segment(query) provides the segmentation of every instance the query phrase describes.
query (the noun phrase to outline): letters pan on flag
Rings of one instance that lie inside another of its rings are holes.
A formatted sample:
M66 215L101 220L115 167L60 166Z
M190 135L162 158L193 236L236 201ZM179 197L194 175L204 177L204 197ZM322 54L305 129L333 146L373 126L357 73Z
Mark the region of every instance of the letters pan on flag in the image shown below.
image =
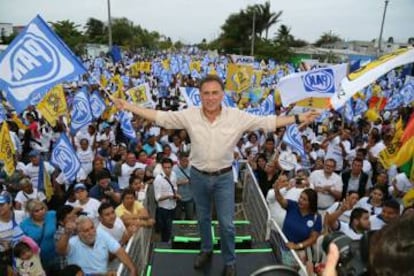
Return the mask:
M23 32L17 36L7 48L0 60L0 89L5 90L7 99L12 105L19 114L29 105L35 105L40 101L50 88L64 81L86 72L86 70L65 44L61 40L48 26L39 15L31 21Z

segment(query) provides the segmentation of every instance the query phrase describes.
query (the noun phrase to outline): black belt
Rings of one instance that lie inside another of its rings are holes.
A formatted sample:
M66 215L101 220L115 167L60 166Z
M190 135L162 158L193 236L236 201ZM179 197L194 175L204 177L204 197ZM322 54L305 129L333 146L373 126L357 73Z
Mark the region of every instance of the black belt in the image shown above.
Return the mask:
M210 176L218 176L228 172L232 170L232 167L230 166L225 168L210 172L206 171L200 170L193 166L192 168L198 172L202 174L204 174Z

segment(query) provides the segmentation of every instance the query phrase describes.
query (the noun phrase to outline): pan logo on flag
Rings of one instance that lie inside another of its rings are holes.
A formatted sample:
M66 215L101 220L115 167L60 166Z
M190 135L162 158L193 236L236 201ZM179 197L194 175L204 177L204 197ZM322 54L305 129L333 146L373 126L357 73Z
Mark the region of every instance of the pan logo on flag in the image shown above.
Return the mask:
M199 106L201 104L201 100L200 95L198 92L198 89L192 89L190 92L190 98L194 105L195 106Z
M318 70L312 71L306 74L303 78L304 87L307 92L333 93L335 92L335 88L334 75L333 70L329 68L326 68Z
M26 36L13 50L15 50L10 54L12 63L10 64L12 75L10 80L10 84L15 87L33 84L40 82L46 82L54 79L58 75L60 66L60 59L58 58L58 54L56 50L50 42L32 33Z
M88 100L82 97L77 97L79 98L76 98L73 104L73 112L72 117L73 123L77 123L75 124L80 125L86 124L89 119L89 114L88 116L89 108L89 104Z
M54 160L54 163L59 164L59 166L62 170L65 176L66 175L76 175L78 168L72 164L77 164L78 161L74 158L77 156L72 153L71 149L67 148L67 146L62 143L60 147L55 148L55 149L52 153L52 160Z

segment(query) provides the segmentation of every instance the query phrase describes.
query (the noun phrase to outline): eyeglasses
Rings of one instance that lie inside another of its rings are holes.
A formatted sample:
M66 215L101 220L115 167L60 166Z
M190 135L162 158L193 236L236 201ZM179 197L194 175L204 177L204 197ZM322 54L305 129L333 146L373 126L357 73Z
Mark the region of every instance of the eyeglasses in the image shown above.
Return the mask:
M34 208L33 213L36 213L45 209L44 207L40 207L42 208L35 209Z

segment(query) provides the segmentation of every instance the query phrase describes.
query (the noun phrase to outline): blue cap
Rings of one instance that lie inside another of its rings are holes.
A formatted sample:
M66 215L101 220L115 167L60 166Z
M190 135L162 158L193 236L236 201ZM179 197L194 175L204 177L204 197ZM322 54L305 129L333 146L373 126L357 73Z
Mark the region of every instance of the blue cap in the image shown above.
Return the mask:
M10 197L6 195L0 195L0 204L9 203L11 202Z
M79 184L75 184L74 189L75 193L77 190L84 189L82 190L87 190L87 189L86 185L82 183L77 183Z
M29 157L35 157L40 156L40 152L37 150L32 150L31 152L30 150Z

